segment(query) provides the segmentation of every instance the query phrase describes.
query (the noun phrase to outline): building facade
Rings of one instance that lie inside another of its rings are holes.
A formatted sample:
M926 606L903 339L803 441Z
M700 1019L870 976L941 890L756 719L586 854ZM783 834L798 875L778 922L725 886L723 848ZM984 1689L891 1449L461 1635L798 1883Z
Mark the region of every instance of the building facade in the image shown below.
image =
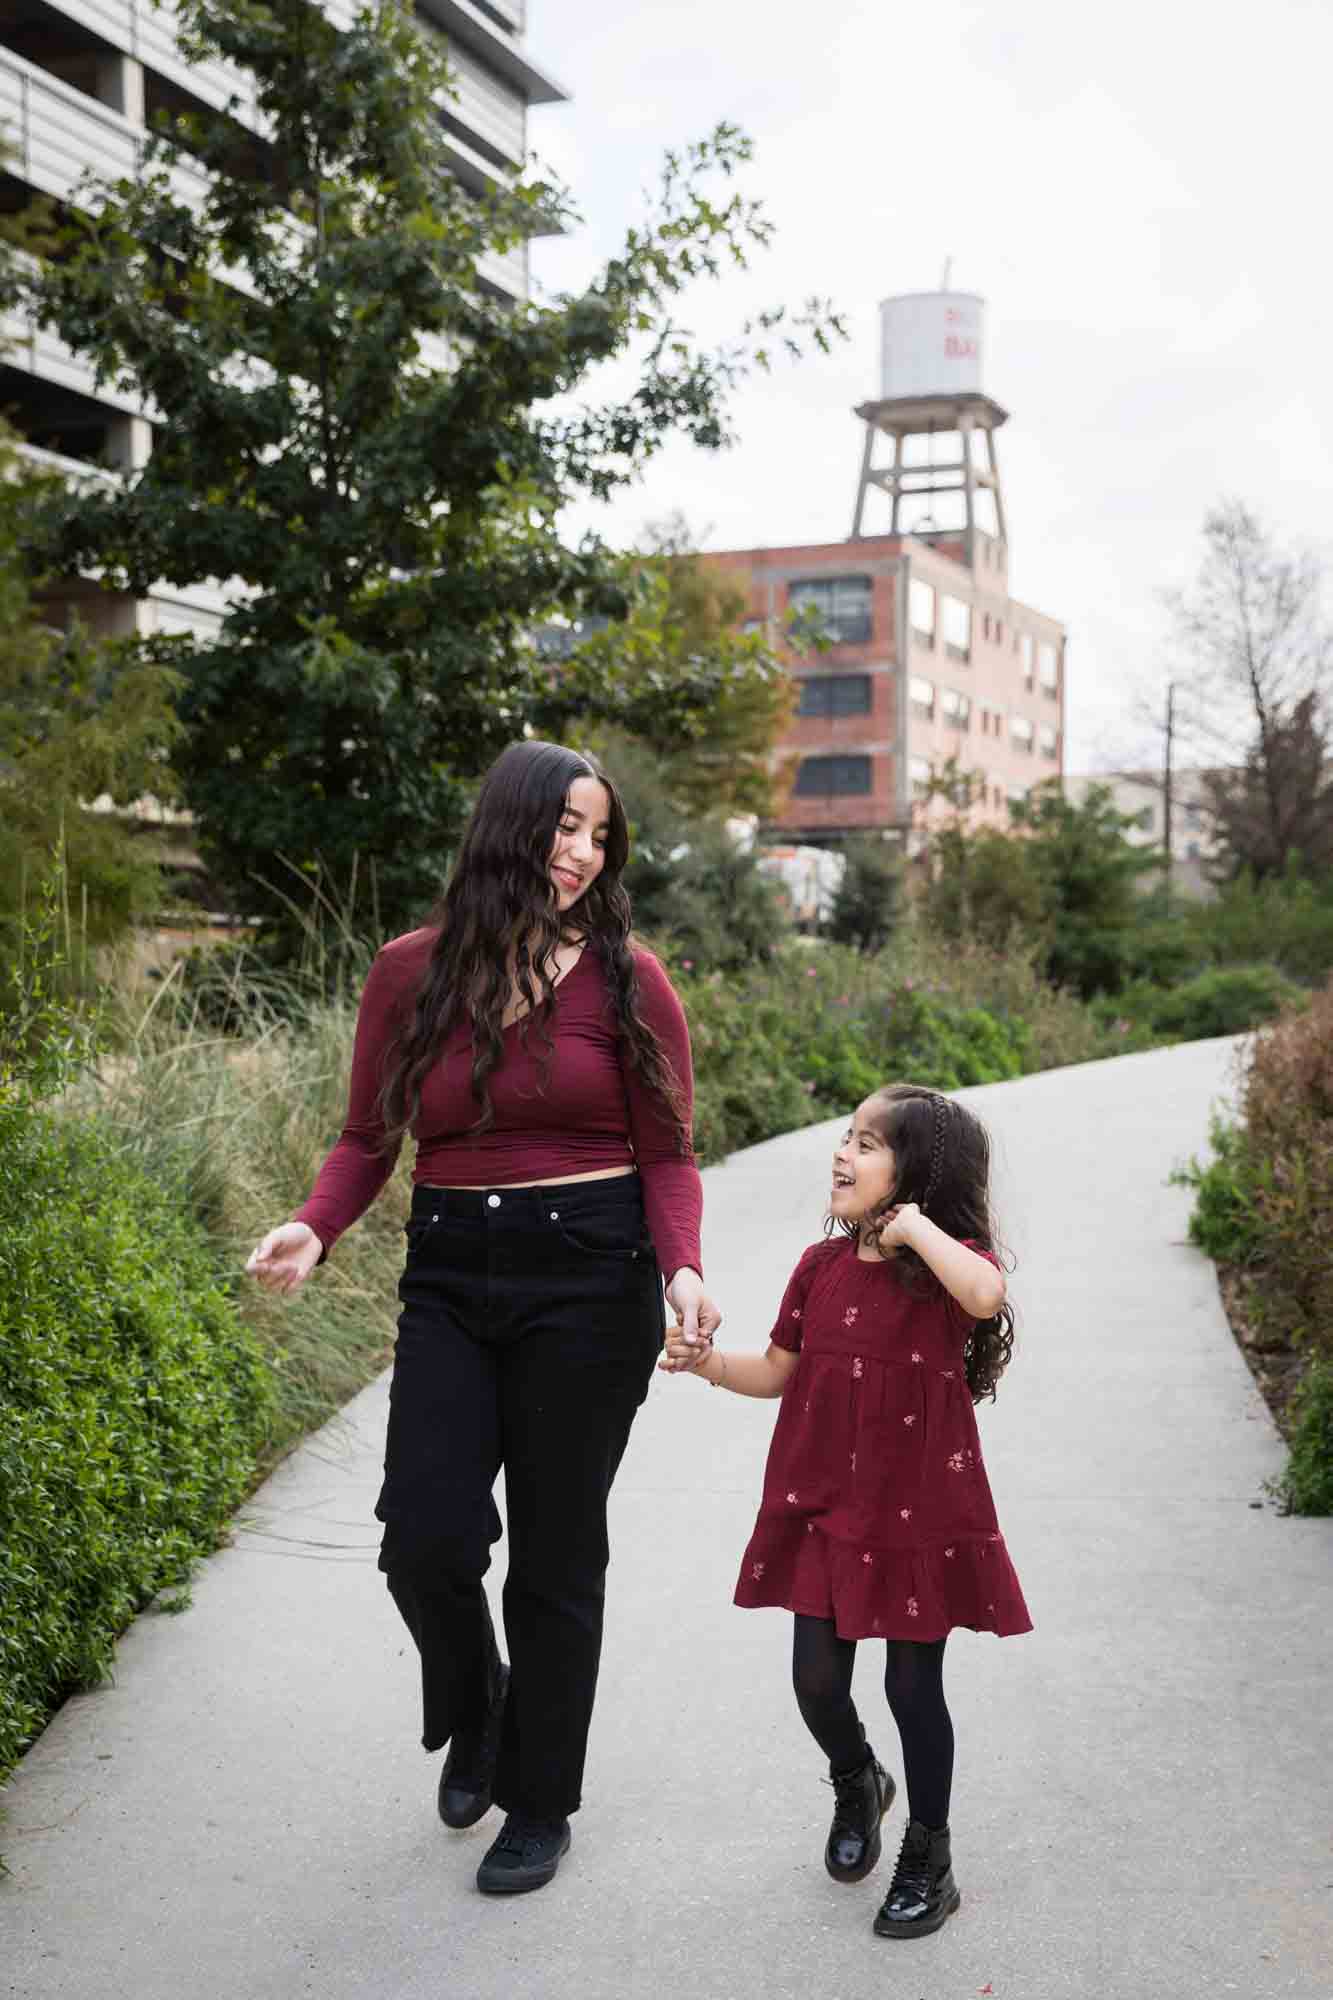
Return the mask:
M149 125L157 113L223 106L240 93L239 120L258 127L246 107L247 79L227 64L188 65L180 54L173 0L0 0L0 134L8 156L0 164L0 199L12 214L37 195L65 201L88 169L108 178L134 174ZM438 108L454 170L466 186L516 174L526 157L528 106L565 99L567 93L533 60L525 48L526 0L418 0L418 26L446 37L458 94ZM37 458L72 477L114 476L145 464L161 414L94 377L89 366L49 332L14 317L0 323L0 406ZM105 632L215 630L229 601L223 584L182 591L163 589L142 602L87 586L70 588L86 625ZM482 265L481 279L501 295L522 299L528 290L526 245ZM199 197L204 184L186 165L176 173L184 198ZM322 0L334 22L350 23L357 10L348 0Z
M1010 802L1063 771L1066 637L1060 622L1009 595L1005 542L994 534L917 531L823 544L720 552L707 556L747 593L752 626L764 628L798 682L798 711L778 753L792 773L789 791L771 829L778 837L819 841L871 828L909 837L952 809L929 795L930 782L952 765L969 775L974 794L968 816L975 825L1007 826ZM802 614L822 629L827 648L795 652L785 642L791 614Z
M1179 894L1205 900L1216 893L1211 871L1219 859L1219 845L1208 808L1203 769L1188 767L1173 772L1169 830L1163 774L1137 771L1067 775L1064 782L1065 796L1075 805L1082 805L1095 787L1109 790L1114 808L1132 821L1124 835L1133 846L1154 849L1164 855L1169 847L1171 858L1171 885ZM1145 874L1142 885L1149 888L1158 878Z

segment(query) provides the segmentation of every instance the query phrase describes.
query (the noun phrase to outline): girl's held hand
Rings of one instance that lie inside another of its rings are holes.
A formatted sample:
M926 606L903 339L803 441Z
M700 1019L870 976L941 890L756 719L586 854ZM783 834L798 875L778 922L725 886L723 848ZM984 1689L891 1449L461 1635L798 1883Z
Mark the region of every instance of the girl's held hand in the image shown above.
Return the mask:
M322 1248L320 1239L307 1224L294 1222L282 1225L266 1234L251 1254L243 1268L266 1289L284 1295L294 1292L308 1277L319 1261Z
M692 1372L703 1366L713 1351L712 1342L689 1344L685 1341L682 1323L678 1321L676 1325L667 1329L664 1353L658 1363L658 1367L665 1372Z

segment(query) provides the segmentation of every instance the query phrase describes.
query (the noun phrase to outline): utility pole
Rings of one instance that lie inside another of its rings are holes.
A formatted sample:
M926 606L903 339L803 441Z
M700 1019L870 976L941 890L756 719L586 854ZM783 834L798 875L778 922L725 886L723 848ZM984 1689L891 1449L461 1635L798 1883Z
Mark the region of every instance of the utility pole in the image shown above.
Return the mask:
M1168 682L1166 694L1166 711L1163 746L1163 788L1164 822L1163 844L1165 860L1164 890L1169 903L1172 883L1173 849L1173 750L1175 727L1175 682Z

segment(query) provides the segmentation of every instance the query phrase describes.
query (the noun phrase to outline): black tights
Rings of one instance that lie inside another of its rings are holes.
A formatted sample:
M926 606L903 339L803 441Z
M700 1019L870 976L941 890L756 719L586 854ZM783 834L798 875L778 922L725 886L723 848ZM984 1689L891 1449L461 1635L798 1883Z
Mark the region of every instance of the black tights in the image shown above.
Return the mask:
M909 1815L933 1828L948 1823L954 1752L954 1733L941 1682L945 1639L929 1642L888 1640L884 1690L901 1739ZM850 1693L857 1642L838 1637L834 1621L796 1614L794 1623L793 1684L801 1716L836 1773L859 1768L866 1756L866 1740Z

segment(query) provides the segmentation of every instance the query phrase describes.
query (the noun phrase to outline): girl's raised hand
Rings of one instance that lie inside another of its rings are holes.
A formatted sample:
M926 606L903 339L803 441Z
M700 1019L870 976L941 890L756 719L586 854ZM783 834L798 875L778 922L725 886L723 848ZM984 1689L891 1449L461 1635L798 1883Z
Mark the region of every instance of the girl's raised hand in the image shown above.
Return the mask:
M319 1261L322 1247L319 1238L307 1224L294 1222L282 1225L267 1233L251 1254L244 1267L264 1288L285 1295L292 1293L304 1282Z
M893 1248L909 1241L913 1225L920 1219L921 1213L918 1203L904 1203L889 1207L884 1213L869 1224L869 1228L881 1249Z

